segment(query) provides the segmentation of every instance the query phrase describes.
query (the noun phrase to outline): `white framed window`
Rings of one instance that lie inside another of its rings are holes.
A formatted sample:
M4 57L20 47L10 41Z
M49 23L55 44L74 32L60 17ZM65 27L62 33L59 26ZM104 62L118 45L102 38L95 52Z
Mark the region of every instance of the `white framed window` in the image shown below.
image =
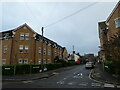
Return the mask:
M41 51L41 47L38 47L38 52L40 55Z
M6 59L2 59L2 65L5 65L6 63Z
M48 55L51 55L51 51L49 49L48 51Z
M46 55L46 49L44 49L44 55Z
M55 50L54 52L55 56L57 53Z
M23 45L19 45L19 47L20 53L23 53Z
M60 52L60 57L62 57L62 54Z
M25 39L28 40L29 40L29 33L26 33L25 35Z
M48 63L51 63L51 61L52 60L48 59Z
M120 28L120 18L116 18L118 19L115 19L115 26L116 28Z
M3 48L3 53L7 53L7 46L6 44Z
M24 33L20 33L20 40L24 40Z
M41 59L39 59L38 62L38 64L41 64Z
M29 46L25 45L25 53L28 53Z
M21 59L19 59L18 62L18 64L23 64L23 60Z
M28 64L28 59L26 59L28 58L24 59L24 64Z
M44 59L44 64L46 64L46 59Z

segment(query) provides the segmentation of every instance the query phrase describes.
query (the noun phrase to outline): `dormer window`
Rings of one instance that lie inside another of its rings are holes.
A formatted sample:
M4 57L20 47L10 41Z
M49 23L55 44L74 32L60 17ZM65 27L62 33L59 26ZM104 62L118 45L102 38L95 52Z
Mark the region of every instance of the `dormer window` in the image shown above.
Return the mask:
M3 36L4 40L8 40L9 36L9 33L4 34L4 38Z
M24 40L24 33L20 33L20 40Z
M48 46L51 46L51 43L48 43Z

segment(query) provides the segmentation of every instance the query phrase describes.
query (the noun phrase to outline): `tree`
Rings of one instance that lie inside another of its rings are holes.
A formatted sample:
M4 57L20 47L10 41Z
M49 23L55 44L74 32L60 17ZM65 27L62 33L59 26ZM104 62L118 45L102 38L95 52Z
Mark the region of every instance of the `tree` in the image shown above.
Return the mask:
M120 32L118 32L115 36L114 34L113 40L109 42L107 51L108 55L107 54L107 59L113 61L115 64L116 70L116 74L119 74L120 76Z

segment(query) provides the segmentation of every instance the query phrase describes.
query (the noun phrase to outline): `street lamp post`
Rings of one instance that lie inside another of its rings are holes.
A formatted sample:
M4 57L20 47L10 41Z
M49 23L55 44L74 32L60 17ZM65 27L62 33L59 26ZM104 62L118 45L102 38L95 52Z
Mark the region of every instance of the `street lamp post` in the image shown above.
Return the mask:
M42 45L41 49L42 53L41 52L42 56L41 54L42 66L42 71L44 71L44 67L43 54L43 31L44 27L43 26L41 30L42 32Z

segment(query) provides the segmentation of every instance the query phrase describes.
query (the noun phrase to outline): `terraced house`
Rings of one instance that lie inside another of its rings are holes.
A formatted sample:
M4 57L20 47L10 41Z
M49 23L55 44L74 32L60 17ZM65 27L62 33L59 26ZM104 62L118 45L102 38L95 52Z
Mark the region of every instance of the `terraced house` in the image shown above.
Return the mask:
M63 57L63 53L67 55L67 53L62 46L59 45L55 42L45 37L43 37L43 39L41 35L37 33L26 24L24 24L15 29L6 31L0 33L0 42L2 53L1 51L2 59L2 65L20 64L40 64L44 63L45 64L50 63L54 63L55 59L55 57L59 57L59 59L62 59L66 57ZM43 42L41 41L43 40ZM42 46L43 43L43 47ZM43 56L43 60L42 58Z

